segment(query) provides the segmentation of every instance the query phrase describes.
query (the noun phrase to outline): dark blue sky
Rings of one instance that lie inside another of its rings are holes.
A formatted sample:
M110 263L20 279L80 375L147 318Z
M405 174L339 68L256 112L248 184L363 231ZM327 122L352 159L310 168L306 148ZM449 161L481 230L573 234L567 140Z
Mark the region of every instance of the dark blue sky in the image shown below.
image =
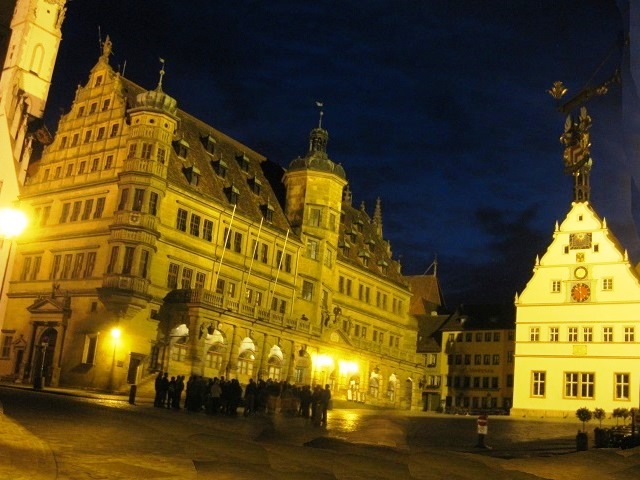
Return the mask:
M319 121L315 100L324 102L323 126L329 131L329 156L345 168L356 206L363 200L371 214L377 196L382 198L384 233L407 274L422 274L438 255L438 273L447 303L510 302L530 277L536 254L543 254L552 237L555 220L563 220L571 202L571 179L562 174L562 149L558 140L565 120L546 91L558 79L570 89L569 96L610 76L620 63L621 50L616 47L624 27L614 0L540 0L318 1L288 0L250 1L83 0L70 1L49 104L50 128L54 129L59 109L68 110L77 84L84 84L99 55L98 29L113 40L112 65L126 68L124 76L147 88L156 87L160 56L167 61L163 89L177 99L181 108L284 166L307 150L308 132ZM621 95L615 90L590 102L594 167L592 172L593 202L601 216L616 217L609 192L623 174L609 157L620 141L615 136Z

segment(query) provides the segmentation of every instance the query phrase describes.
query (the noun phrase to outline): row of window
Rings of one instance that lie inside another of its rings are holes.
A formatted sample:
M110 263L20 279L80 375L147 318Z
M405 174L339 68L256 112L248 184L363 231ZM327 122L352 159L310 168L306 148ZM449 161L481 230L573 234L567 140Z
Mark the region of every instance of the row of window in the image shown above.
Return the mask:
M114 167L114 156L111 154L105 156L104 162L101 167L101 157L96 157L91 160L83 160L76 162L66 164L64 175L65 177L69 177L73 176L77 163L77 169L76 174L79 175L96 172L102 168L102 170L108 170ZM60 179L63 175L63 165L55 166L53 173L53 179ZM51 168L45 168L43 175L43 181L48 181L51 176Z
M500 354L473 354L473 365L500 365ZM472 355L470 354L449 354L447 357L447 365L471 365ZM514 355L512 351L508 351L507 354L507 363L513 363L513 359Z
M95 199L78 200L73 202L67 202L63 203L59 220L59 223L75 222L76 221L102 218L106 201L106 197L99 197ZM41 209L36 207L35 211L38 224L43 226L47 223L50 212L50 207L48 206Z
M501 342L501 332L497 331L489 331L483 332L479 331L474 333L470 332L449 333L448 338L448 343L457 342L465 342L469 343L474 341L474 337L476 342ZM508 334L508 339L513 341L513 333L511 330Z
M566 332L563 340L569 342L583 342L588 343L596 341L610 343L615 341L614 326L603 326L600 331L600 335L598 339L594 341L594 328L589 326L582 327L572 326L562 330ZM552 342L560 342L560 327L553 326L547 328L547 341ZM635 327L631 326L624 326L622 333L622 340L625 342L635 342ZM540 327L530 327L529 332L529 339L532 343L541 341L541 331Z
M499 377L495 376L491 377L487 376L446 376L446 387L458 388L495 389L499 389ZM513 376L508 374L507 379L508 387L513 386Z
M340 275L338 278L338 291L342 294L352 296L353 292L353 279ZM359 284L358 289L358 299L363 302L367 303L371 303L371 287L364 284ZM388 307L388 296L386 292L376 291L376 306L386 311ZM402 313L403 304L402 300L393 297L392 302L392 313Z
M167 287L171 289L202 289L206 288L206 281L207 277L206 273L194 270L193 268L184 266L174 263L170 263L167 278ZM226 279L218 278L216 286L216 293L224 295L232 299L236 298L237 288L237 283ZM244 303L257 306L263 306L264 292L258 289L252 288L246 288L244 292ZM287 307L287 301L277 296L273 296L270 307L273 311L285 314Z
M371 341L378 343L381 345L387 345L391 348L399 348L400 340L400 336L376 329L372 329L372 334ZM356 322L353 325L353 336L359 338L368 339L368 326ZM349 335L351 335L351 321L348 319L342 319L342 330Z
M613 278L611 277L601 278L601 289L604 291L613 291ZM561 285L562 287L563 280L551 280L551 293L560 293L562 290Z
M198 237L210 242L213 241L213 230L214 224L212 220L205 218L203 219L201 216L194 213L189 214L186 209L179 208L177 213L176 228L180 231L191 234L193 236Z
M150 264L150 251L141 247L127 246L120 246L116 245L111 248L111 253L107 269L107 273L118 273L126 275L136 275L143 278L147 278ZM137 270L133 270L136 263L138 266Z
M323 217L323 209L316 207L310 207L309 212L308 221L308 225L314 227L324 227L331 231L336 232L336 220L337 218L335 213L329 211L329 213L325 220Z
M107 133L109 138L113 138L117 136L120 130L120 123L115 123L110 126L102 126L98 127L94 136L94 130L90 128L84 131L81 137L80 133L75 133L71 136L63 135L60 141L60 149L78 146L82 137L82 144L87 144L93 140L98 141L107 138ZM82 110L83 106L79 109Z
M563 372L563 398L586 399L591 399L595 398L595 392L596 384L595 373L591 372ZM629 400L630 390L630 373L614 373L614 387L613 396L615 400ZM534 397L546 397L547 372L543 371L533 371L531 378L531 395Z

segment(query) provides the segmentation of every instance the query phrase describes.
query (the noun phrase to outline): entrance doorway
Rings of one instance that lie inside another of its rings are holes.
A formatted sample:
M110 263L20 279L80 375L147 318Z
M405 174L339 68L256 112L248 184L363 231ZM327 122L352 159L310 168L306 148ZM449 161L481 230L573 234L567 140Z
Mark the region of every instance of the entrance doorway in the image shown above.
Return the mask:
M39 344L43 347L42 370L42 376L44 379L45 386L49 386L53 375L54 363L54 356L58 333L56 329L49 327L40 335ZM38 365L37 361L41 359L36 359L35 365Z

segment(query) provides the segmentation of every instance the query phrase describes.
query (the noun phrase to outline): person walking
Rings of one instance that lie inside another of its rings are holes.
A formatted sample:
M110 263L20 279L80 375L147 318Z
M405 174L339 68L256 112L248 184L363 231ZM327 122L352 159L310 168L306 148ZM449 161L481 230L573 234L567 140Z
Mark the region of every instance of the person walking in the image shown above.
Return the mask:
M320 424L322 426L327 426L327 414L329 406L331 399L331 394L330 385L326 383L324 390L321 391L320 406L321 411Z

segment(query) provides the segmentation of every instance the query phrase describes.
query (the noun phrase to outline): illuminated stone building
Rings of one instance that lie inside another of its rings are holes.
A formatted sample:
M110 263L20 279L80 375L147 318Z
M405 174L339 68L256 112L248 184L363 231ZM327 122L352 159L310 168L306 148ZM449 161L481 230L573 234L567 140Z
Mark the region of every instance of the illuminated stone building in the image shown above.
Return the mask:
M42 122L43 117L61 37L61 28L64 18L66 0L3 0L0 4L0 63L3 67L0 76L0 208L13 207L25 180L28 167L33 153L38 154L51 139ZM6 305L5 279L11 274L12 241L0 238L0 314L0 320L3 316Z
M588 201L574 202L564 221L556 226L551 243L546 252L536 263L533 276L517 301L516 360L514 403L514 415L573 415L580 407L601 408L610 413L616 408L638 407L638 390L640 383L640 360L638 337L640 330L640 285L637 271L631 264L625 251Z
M508 412L512 404L513 393L514 360L515 308L511 305L460 305L453 314L439 315L435 313L418 317L420 325L418 351L426 356L425 374L421 381L424 410L457 413L484 410Z
M565 172L574 176L574 195L569 212L560 224L556 223L552 241L543 256L536 260L533 276L516 300L517 313L514 406L514 415L573 416L578 408L602 408L609 414L616 408L635 408L639 403L640 369L639 339L640 327L640 279L625 250L608 227L605 219L600 218L590 203L589 174L592 162L588 150L589 117L583 108L577 121L567 121L562 139L565 144Z
M45 384L116 390L146 379L156 371L237 378L244 384L251 378L286 380L296 384L331 383L335 397L405 408L420 407L418 380L423 374L424 357L416 353L417 323L409 313L411 291L383 236L381 202L376 203L373 215L353 206L344 168L327 157L328 132L320 124L311 131L308 152L283 170L257 153L178 108L177 101L163 91L163 70L157 88L146 91L111 68L109 38L85 85L78 88L70 111L61 117L53 142L44 151L41 161L31 169L20 203L31 211L34 222L21 241L10 287L5 327L11 329L11 348L0 362L0 374L29 383L42 374Z

